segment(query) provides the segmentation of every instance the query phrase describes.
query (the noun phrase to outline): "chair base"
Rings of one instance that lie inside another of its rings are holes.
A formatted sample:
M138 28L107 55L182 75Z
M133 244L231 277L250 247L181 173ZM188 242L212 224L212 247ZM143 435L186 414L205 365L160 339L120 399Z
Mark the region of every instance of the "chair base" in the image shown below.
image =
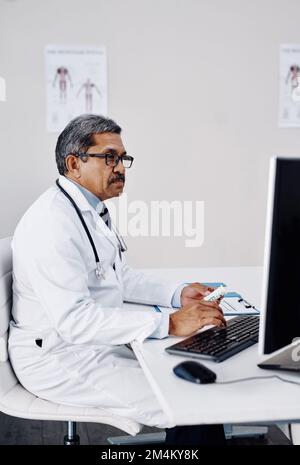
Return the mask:
M74 437L70 437L67 435L65 435L64 438L64 445L71 446L75 446L80 445L80 439L79 435L75 435Z
M76 422L70 421L68 421L67 424L67 435L64 436L64 445L69 446L76 446L80 445L80 440L79 435L76 434Z

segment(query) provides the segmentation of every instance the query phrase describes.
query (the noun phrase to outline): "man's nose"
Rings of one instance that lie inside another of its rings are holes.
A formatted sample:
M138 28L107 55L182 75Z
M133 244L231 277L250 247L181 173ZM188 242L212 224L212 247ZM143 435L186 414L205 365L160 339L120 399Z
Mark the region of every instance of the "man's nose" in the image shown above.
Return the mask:
M115 166L113 171L116 172L118 172L122 174L125 174L125 168L121 160L119 160L118 164Z

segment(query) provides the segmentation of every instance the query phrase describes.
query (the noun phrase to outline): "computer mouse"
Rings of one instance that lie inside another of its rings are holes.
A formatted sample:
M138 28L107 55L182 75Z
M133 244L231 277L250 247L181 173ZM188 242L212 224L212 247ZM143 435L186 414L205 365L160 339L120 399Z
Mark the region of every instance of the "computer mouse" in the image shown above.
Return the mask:
M217 377L215 373L204 365L196 361L185 361L180 363L173 368L175 375L185 380L199 384L203 384L214 383Z

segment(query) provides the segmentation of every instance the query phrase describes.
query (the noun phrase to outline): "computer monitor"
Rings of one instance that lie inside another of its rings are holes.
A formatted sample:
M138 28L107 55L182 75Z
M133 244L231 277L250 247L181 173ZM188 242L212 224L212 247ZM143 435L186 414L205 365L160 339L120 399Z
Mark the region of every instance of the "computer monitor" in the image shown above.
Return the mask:
M270 162L268 200L263 281L263 286L259 340L259 352L261 359L259 366L263 368L300 370L300 158L284 158L274 157Z

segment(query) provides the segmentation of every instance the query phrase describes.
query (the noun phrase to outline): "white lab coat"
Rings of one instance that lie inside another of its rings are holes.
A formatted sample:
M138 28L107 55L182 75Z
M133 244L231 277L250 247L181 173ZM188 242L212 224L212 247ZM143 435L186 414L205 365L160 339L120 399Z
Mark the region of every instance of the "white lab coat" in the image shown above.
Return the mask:
M161 427L171 427L148 383L132 351L124 345L134 340L144 340L160 325L162 315L153 311L142 312L124 308L123 301L170 306L173 294L179 283L146 276L126 265L124 254L120 260L117 240L77 187L66 178L61 176L60 183L76 202L86 222L105 270L106 279L98 280L95 273L95 258L88 238L74 208L70 202L56 186L51 187L30 207L17 226L13 239L13 319L10 330L9 347L10 357L17 376L26 389L42 398L65 404L106 408L115 413L135 420L143 424ZM42 348L35 342L42 338Z

